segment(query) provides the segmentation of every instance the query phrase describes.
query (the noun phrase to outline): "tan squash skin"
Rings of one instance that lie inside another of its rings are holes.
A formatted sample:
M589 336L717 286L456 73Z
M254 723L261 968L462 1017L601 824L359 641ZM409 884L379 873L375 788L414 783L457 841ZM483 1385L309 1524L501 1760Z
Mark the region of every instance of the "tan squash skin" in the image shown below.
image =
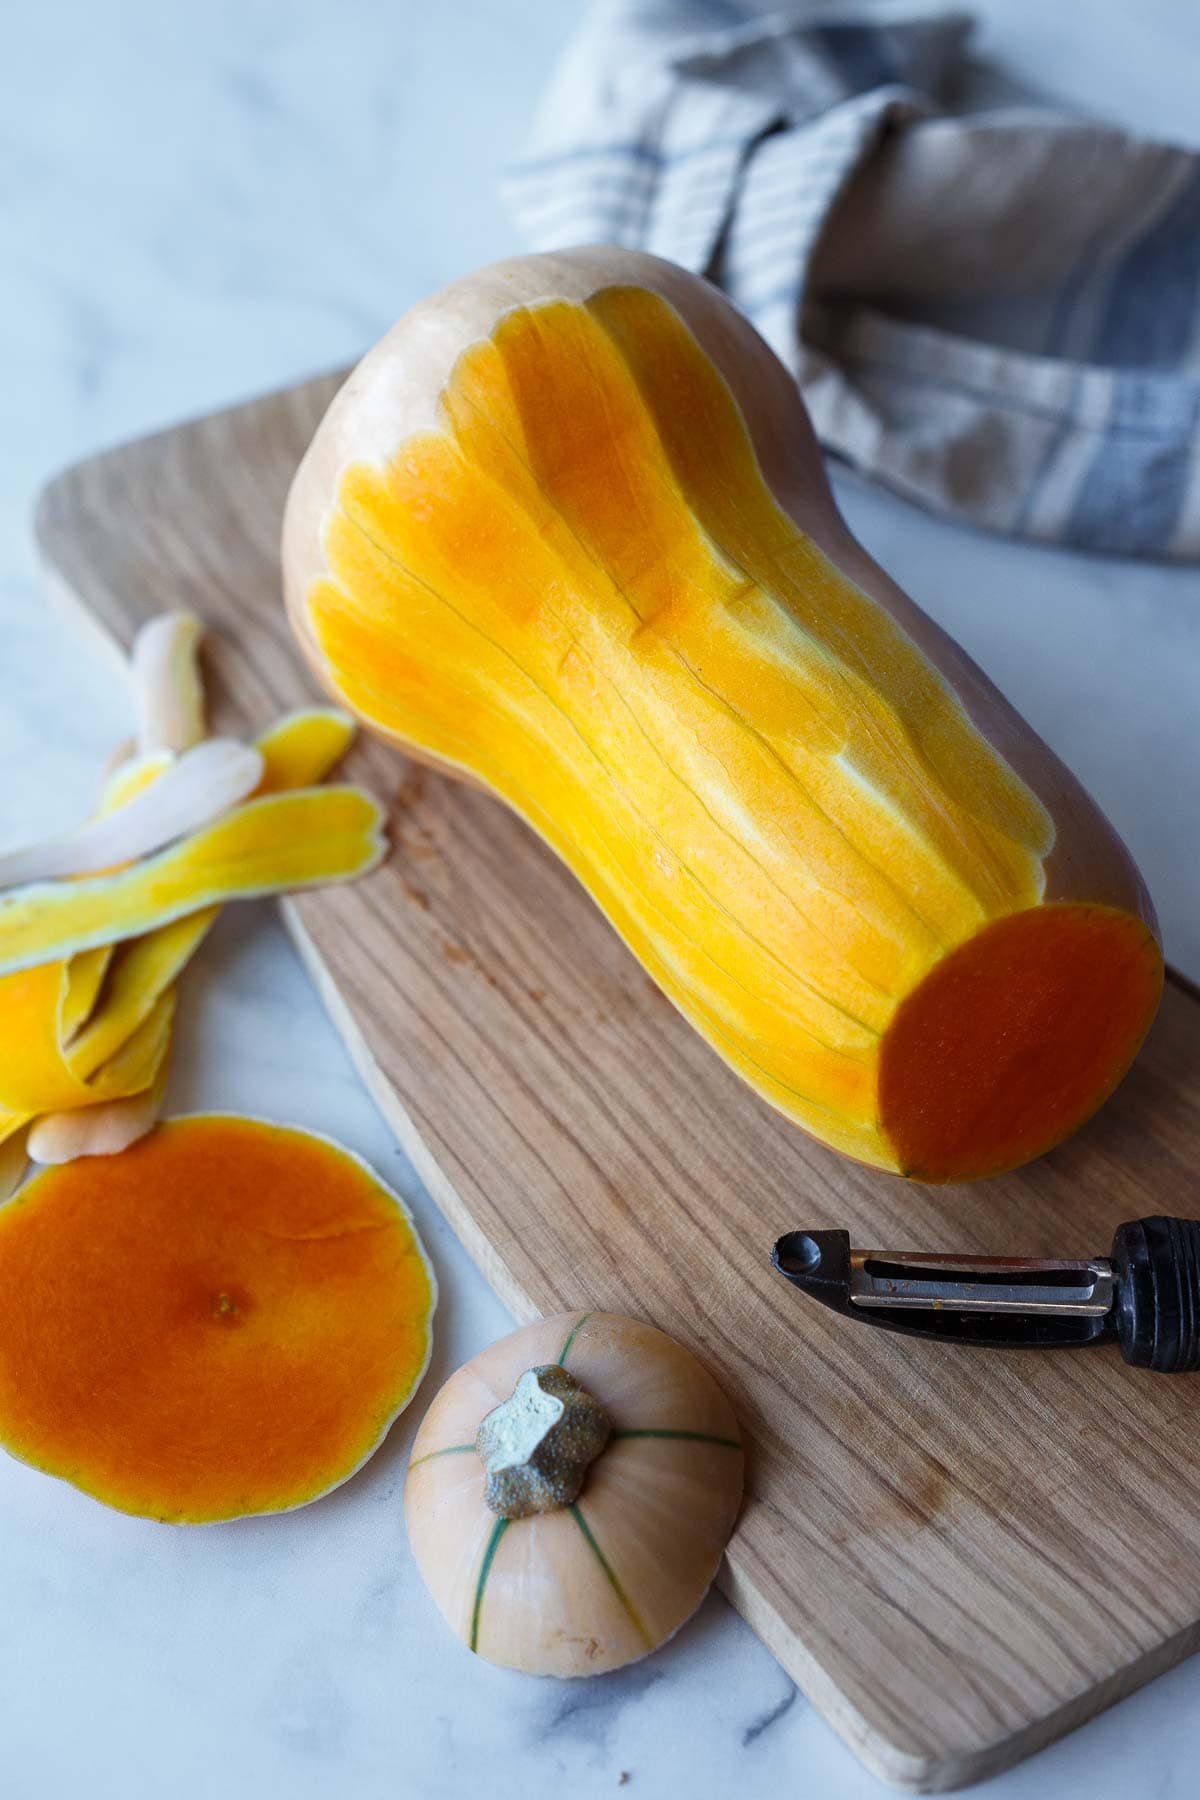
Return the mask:
M736 1418L716 1383L690 1353L654 1327L618 1315L574 1312L543 1319L493 1344L451 1377L426 1413L414 1445L404 1495L409 1542L422 1575L449 1627L471 1648L492 1662L529 1673L574 1676L606 1672L645 1655L665 1641L695 1611L715 1576L741 1503L743 1458ZM496 1537L499 1522L484 1501L485 1470L473 1446L481 1419L509 1397L527 1368L560 1361L609 1413L615 1432L591 1467L575 1507L511 1521Z
M409 549L426 528L422 523L425 448L437 433L445 443L447 393L455 394L454 428L464 455L463 423L494 403L479 383L478 349L488 341L525 362L503 366L527 383L517 405L543 406L545 436L527 455L549 454L545 445L561 440L573 457L569 431L553 419L561 386L544 383L538 400L538 350L522 349L511 333L514 318L531 319L526 309L559 302L600 319L624 355L643 358L635 392L644 397L661 432L663 411L689 404L704 376L686 357L675 366L661 319L628 307L620 296L642 293L683 321L701 363L706 356L737 404L756 460L758 490L765 508L778 507L829 563L784 578L808 583L807 604L827 607L831 621L851 585L902 630L943 679L961 710L952 731L972 732L982 757L1003 759L995 780L999 818L1008 791L1024 820L1025 875L1004 895L984 904L983 920L997 926L1019 917L1017 928L981 944L982 927L948 923L949 914L931 914L944 927L941 967L917 948L921 930L890 939L900 961L873 960L834 924L829 940L864 970L872 993L851 984L834 992L807 952L791 951L777 919L773 925L734 881L720 901L714 888L712 930L650 872L640 893L637 878L619 868L620 836L600 840L600 855L551 771L529 803L504 795L563 854L668 994L726 1059L769 1100L829 1145L874 1165L930 1181L983 1177L1037 1156L1077 1128L1121 1077L1153 1015L1162 972L1156 921L1143 881L1121 841L1077 781L954 642L930 621L853 539L836 508L817 444L795 383L746 321L712 285L652 256L600 247L504 261L468 277L413 308L363 361L333 403L303 461L289 497L283 534L284 589L292 624L318 676L341 700L356 704L355 693L339 683L314 627L313 598L347 580L347 520L356 507L371 505L371 484L388 493ZM727 687L713 686L724 702L730 680L748 681L745 714L773 755L785 702L772 693L759 705L751 678L737 674L740 652L706 638L699 650L686 611L697 583L753 568L717 534L717 576L690 574L690 544L680 539L682 557L673 597L656 571L669 565L673 550L646 564L643 629L655 639L618 677L641 685L630 692L630 715L660 700L661 665L654 660L660 642L675 647L694 663L708 655ZM921 759L933 754L933 738L922 739L925 698L908 699L912 648L886 647L894 627L880 622L876 666L889 723L859 719L885 765L933 768L936 787L938 765ZM692 775L693 798L732 808L720 817L753 817L739 852L752 879L755 833L790 832L768 783L738 787L731 775L727 794ZM393 736L412 754L459 777L491 786L465 751L461 762L439 741L391 728L357 697L366 722ZM704 683L679 689L679 714L648 729L670 755L705 745L707 726L696 726ZM905 874L880 837L874 851L881 878L876 895L901 894L915 916L928 911L929 877ZM423 636L407 636L409 615L394 614L392 651L399 647L445 684L448 670ZM841 879L822 876L816 859L806 869L801 855L785 879L814 880L820 907L859 905ZM713 589L711 616L721 630L746 630L739 618L739 592ZM743 953L747 944L762 943L759 967L744 961L734 970L721 913L732 906ZM568 694L567 705L590 704L566 658L548 678ZM819 788L802 796L825 812L818 830L845 831L844 816L828 809ZM604 478L595 474L597 530L612 547L613 517L604 514ZM870 762L849 746L843 761L867 784L879 782ZM795 983L809 983L819 999L816 1013L795 1012ZM358 649L357 675L373 672L382 637ZM630 453L650 457L638 420L621 415L620 429L644 447ZM653 825L666 817L648 788L638 789ZM765 513L747 526L765 548L772 528ZM706 878L687 857L680 892L694 876L703 890ZM674 457L693 428L691 412L678 426ZM850 1027L818 1011L831 996ZM356 631L377 603L365 590L352 602L365 608ZM858 1029L874 1035L880 1049L873 1065ZM1045 840L1035 849L1037 827L1028 822L1043 808ZM926 1096L945 1095L941 1116L935 1119ZM501 716L486 754L513 722ZM711 537L717 513L695 512ZM462 565L450 563L442 582L457 583ZM558 382L571 387L568 365L560 358ZM697 967L697 955L709 957L717 977ZM695 421L717 419L696 400ZM836 708L839 677L830 677L829 702ZM580 669L604 669L581 650ZM798 718L806 703L795 671ZM633 765L621 768L630 787L646 774L634 777ZM806 1031L816 1043L813 1058L802 1048ZM982 1022L972 1039L968 1023L972 1010ZM975 815L961 814L968 831L976 830ZM402 546L393 566L408 571ZM497 413L500 442L509 428ZM536 658L539 644L531 635L528 654ZM463 501L464 522L478 515ZM618 657L628 649L615 630ZM876 1006L885 993L895 1011ZM760 595L769 585L756 569ZM681 474L680 489L697 505ZM1109 986L1092 980L1100 967ZM759 662L770 681L774 664ZM654 373L665 366L674 372L661 379ZM979 955L957 955L980 944Z

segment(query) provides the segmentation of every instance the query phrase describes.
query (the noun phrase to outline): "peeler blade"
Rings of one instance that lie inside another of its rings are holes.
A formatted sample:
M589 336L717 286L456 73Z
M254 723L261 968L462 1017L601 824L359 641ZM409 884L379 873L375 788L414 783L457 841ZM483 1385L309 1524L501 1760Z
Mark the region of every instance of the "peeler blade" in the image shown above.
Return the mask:
M1060 1259L981 1257L852 1249L847 1231L802 1230L785 1234L775 1244L772 1260L777 1270L793 1285L836 1312L894 1331L950 1341L1013 1347L1081 1346L1114 1335L1114 1275L1109 1258Z
M1021 1258L981 1258L872 1251L851 1251L850 1304L860 1307L939 1308L993 1313L1038 1314L1059 1317L1107 1315L1113 1303L1113 1272L1108 1258L1093 1258L1080 1261Z

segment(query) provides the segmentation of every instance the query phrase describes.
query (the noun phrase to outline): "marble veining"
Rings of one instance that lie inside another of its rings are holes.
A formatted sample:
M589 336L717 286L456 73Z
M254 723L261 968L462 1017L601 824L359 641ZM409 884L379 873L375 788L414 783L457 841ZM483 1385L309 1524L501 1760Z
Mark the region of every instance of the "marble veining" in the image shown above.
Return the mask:
M458 0L454 7L292 0L216 0L202 8L161 7L148 0L63 0L8 16L0 81L0 612L6 632L0 667L0 841L14 842L81 814L107 748L128 729L123 695L39 597L26 533L31 498L51 470L91 449L350 359L412 299L470 266L518 247L493 190L552 59L576 20L579 0ZM510 1326L376 1114L269 908L226 914L204 951L205 977L185 983L172 1108L228 1107L296 1120L333 1134L369 1157L412 1203L442 1285L435 1357L421 1396L365 1471L323 1503L284 1517L178 1532L118 1516L17 1464L0 1460L0 1665L4 1670L3 1792L7 1799L234 1800L267 1794L293 1800L571 1796L811 1795L814 1800L862 1800L881 1792L717 1594L654 1660L580 1686L523 1679L474 1661L441 1626L406 1554L401 1506L404 1464L421 1407L452 1368ZM1200 978L1200 869L1191 855L1200 809L1200 575L1013 546L933 522L894 499L840 483L851 524L882 562L955 632L1094 790L1133 845L1158 897L1173 958ZM1194 23L1187 0L1048 9L1037 0L986 0L981 93L1039 92L1168 136L1196 133ZM988 1787L997 1800L1188 1796L1200 1747L1200 1660Z

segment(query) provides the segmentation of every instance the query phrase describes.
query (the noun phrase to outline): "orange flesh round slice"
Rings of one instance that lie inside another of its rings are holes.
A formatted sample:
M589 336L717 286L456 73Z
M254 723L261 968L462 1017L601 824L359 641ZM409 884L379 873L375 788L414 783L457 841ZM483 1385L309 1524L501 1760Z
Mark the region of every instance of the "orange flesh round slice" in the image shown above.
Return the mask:
M904 1174L930 1183L971 1179L1016 1167L1061 1142L1093 1114L1124 1075L1152 1023L1162 988L1163 962L1157 943L1144 922L1124 910L1097 905L1049 904L997 920L949 954L902 1003L882 1042L879 1083L880 1118Z
M436 1289L433 1273L404 1205L358 1158L316 1135L243 1117L211 1115L170 1121L116 1158L84 1158L43 1172L0 1212L0 1443L13 1455L125 1512L174 1523L199 1523L297 1508L340 1484L369 1457L417 1387L428 1364Z

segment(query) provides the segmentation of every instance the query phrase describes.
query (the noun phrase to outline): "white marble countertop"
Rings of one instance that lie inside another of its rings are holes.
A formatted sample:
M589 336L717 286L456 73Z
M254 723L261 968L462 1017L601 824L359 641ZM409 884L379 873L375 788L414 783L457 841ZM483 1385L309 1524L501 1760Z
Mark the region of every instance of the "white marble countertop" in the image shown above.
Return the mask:
M30 500L48 472L96 447L352 358L409 302L467 267L518 247L493 190L551 60L579 11L575 0L462 0L436 9L412 0L212 0L204 7L163 6L152 0L47 0L9 13L0 79L0 624L0 763L8 773L0 829L7 841L79 814L101 758L127 727L121 698L39 599L26 537ZM623 1779L637 1796L804 1793L839 1800L882 1794L725 1603L714 1596L666 1651L623 1674L576 1686L522 1680L469 1658L441 1627L405 1553L399 1489L419 1401L364 1473L330 1499L296 1515L187 1532L122 1518L16 1464L0 1459L0 1647L4 1692L0 1788L9 1800L303 1797L610 1795ZM1132 845L1157 895L1174 961L1200 978L1200 574L1022 548L936 523L898 501L842 483L849 518L878 558L958 635L1094 791ZM171 1101L176 1111L217 1104L313 1124L359 1149L411 1198L443 1286L432 1384L509 1325L378 1119L270 911L259 908L223 922L186 990ZM1200 132L1193 0L1101 0L1073 9L1033 0L987 0L976 54L994 65L979 87L1002 99L1016 86L1181 141ZM996 1800L1192 1795L1200 1749L1200 1661L1194 1661L989 1787Z

